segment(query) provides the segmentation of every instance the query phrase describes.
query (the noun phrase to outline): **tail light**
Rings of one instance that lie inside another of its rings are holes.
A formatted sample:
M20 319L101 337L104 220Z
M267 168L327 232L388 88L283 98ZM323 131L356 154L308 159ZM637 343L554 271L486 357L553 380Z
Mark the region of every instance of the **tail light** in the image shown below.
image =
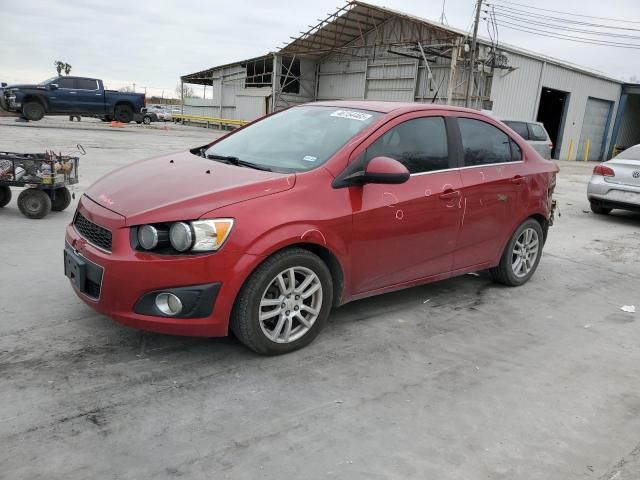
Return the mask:
M604 177L614 177L615 173L613 169L607 166L603 165L598 165L594 168L593 173L595 175L600 175Z
M147 105L146 94L144 94L143 97L143 101L145 106Z
M552 150L554 145L552 145L554 144L550 142L548 145L549 149Z

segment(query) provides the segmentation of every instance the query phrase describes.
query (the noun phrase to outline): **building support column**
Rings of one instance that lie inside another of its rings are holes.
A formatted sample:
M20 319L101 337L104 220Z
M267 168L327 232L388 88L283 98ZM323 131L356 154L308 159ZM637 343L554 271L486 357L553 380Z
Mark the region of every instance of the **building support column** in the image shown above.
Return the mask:
M278 61L278 57L276 53L273 53L272 79L272 88L271 113L275 112L276 108L276 98L279 91L279 82Z
M447 90L447 105L452 105L453 93L456 81L456 70L458 57L460 46L460 38L457 38L454 47L452 48L450 69L449 72L449 80Z

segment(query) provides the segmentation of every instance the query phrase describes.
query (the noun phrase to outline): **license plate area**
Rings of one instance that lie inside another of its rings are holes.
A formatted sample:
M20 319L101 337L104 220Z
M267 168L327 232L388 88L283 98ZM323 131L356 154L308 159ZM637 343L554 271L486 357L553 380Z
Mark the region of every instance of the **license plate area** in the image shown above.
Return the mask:
M100 295L103 272L102 268L78 254L70 247L66 246L64 252L64 273L77 290L86 295L94 299L98 299Z

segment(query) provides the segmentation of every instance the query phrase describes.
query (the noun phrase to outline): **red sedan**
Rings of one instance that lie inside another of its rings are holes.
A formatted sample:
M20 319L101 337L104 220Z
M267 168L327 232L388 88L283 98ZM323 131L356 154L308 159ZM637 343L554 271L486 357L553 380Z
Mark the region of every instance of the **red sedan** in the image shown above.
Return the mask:
M79 297L94 309L132 327L178 335L225 336L230 328L244 344L263 355L289 352L310 343L320 331L332 308L353 300L486 269L496 281L513 286L525 284L535 272L553 215L552 195L558 166L540 157L524 140L499 121L473 110L445 106L364 101L360 102L325 102L302 105L265 117L204 147L135 163L108 174L87 190L66 233L65 272Z

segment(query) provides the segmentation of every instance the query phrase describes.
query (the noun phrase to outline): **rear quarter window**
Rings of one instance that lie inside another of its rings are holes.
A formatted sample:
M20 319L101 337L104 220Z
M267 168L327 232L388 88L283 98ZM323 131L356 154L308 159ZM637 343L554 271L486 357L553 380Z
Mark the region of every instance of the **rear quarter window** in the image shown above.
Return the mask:
M546 141L548 138L545 129L541 126L537 124L531 123L529 125L528 123L530 138L530 140L539 141Z

